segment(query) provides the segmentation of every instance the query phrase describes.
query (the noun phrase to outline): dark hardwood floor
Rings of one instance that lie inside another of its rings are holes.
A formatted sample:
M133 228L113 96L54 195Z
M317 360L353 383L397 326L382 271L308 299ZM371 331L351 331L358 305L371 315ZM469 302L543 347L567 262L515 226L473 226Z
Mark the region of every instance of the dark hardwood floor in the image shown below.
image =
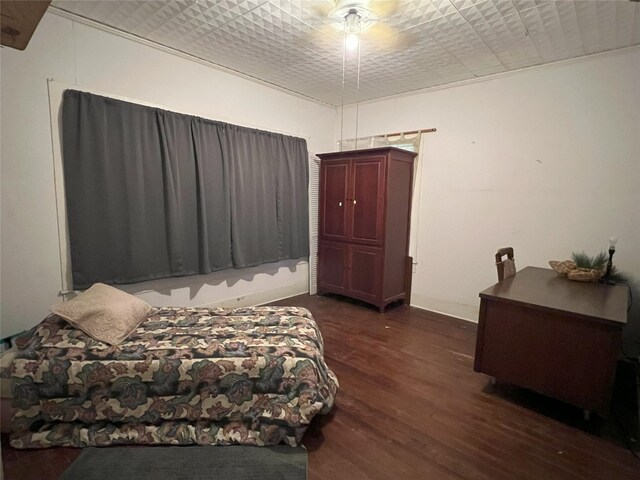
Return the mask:
M326 359L341 383L334 410L328 415L315 418L303 441L309 453L309 480L332 479L366 480L381 479L510 479L552 480L557 479L640 479L640 460L613 439L599 438L599 427L580 422L581 411L563 404L509 387L493 387L488 377L472 371L476 324L405 306L392 307L382 316L373 308L347 300L303 295L277 302L281 305L305 306L312 311L323 333ZM57 479L81 451L74 449L50 449L26 451L12 449L3 434L2 446L5 480Z

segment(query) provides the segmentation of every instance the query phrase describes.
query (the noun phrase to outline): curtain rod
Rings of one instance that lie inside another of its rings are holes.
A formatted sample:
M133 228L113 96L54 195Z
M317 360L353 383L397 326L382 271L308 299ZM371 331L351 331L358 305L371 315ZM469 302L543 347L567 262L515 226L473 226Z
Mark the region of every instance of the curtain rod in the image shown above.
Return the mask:
M435 128L429 128L427 129L423 129L411 131L403 132L388 133L379 135L372 135L372 137L385 136L407 135L423 133L432 133L437 131L437 129Z
M352 139L347 139L347 141L354 140L360 140L369 138L384 137L391 137L401 135L408 135L426 133L432 133L438 130L435 128L429 128L427 129L423 129L403 132L387 133L382 134L370 135L364 137L360 137Z

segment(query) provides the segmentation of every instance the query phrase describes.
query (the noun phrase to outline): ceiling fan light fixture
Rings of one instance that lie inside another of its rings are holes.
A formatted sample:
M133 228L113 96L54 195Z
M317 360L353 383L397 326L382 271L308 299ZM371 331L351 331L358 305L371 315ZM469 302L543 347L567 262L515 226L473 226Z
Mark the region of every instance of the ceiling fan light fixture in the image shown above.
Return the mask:
M345 42L345 46L348 50L352 51L358 48L359 40L359 36L361 23L360 20L360 16L355 8L351 8L345 17L344 22Z
M348 33L345 38L345 45L347 49L348 50L353 51L357 49L358 47L359 41L358 34L356 33Z
M338 29L346 32L347 34L364 32L373 26L378 21L378 17L373 13L369 7L369 2L365 0L348 0L344 1L338 1L336 7L329 13L329 17L332 21L333 25ZM352 32L353 28L357 29Z
M356 9L352 7L349 11L345 17L345 30L347 34L358 33L360 30L361 18Z

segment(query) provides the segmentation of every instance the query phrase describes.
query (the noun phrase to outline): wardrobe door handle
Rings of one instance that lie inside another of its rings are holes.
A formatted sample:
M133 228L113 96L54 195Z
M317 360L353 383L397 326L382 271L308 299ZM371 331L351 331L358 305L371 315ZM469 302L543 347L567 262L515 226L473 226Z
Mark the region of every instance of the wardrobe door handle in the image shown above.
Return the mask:
M353 204L356 205L356 199L353 199Z
M338 202L338 206L341 207L343 206L343 204L340 200L340 202Z

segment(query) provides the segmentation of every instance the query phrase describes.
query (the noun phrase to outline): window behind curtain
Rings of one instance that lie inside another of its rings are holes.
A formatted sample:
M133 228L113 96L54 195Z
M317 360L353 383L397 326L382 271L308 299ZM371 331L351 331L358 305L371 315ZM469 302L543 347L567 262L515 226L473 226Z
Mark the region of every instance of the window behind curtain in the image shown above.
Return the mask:
M144 106L68 89L63 97L63 158L73 280L74 289L83 289L96 282L115 284L130 283L165 277L203 274L232 267L239 268L308 255L308 171L306 143L304 139L251 129Z

